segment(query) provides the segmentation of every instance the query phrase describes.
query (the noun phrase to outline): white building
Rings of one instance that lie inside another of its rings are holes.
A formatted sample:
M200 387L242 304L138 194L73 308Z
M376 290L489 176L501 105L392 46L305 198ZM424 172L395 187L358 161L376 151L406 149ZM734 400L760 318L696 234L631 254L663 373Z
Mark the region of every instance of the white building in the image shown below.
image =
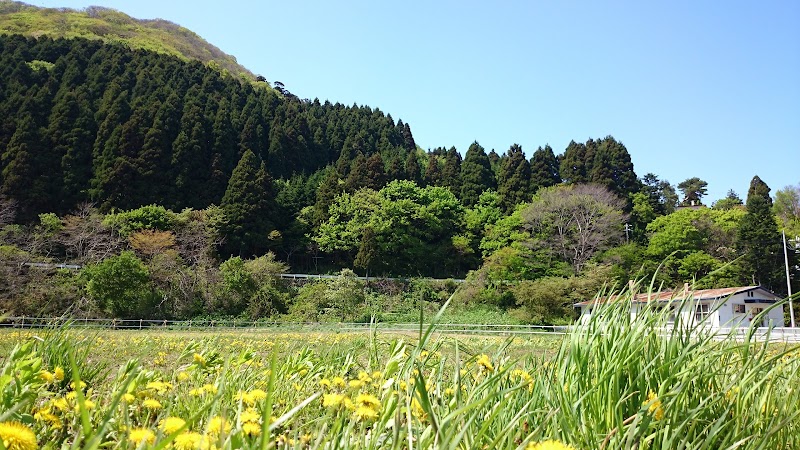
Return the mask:
M686 284L684 290L637 294L632 298L631 314L633 318L646 307L655 310L669 309L668 322L674 324L679 314L682 324L698 323L705 318L709 327L716 328L749 327L756 316L776 303L782 300L779 296L759 286L735 287L718 289L690 290ZM619 296L611 297L577 303L574 306L580 309L580 323L586 323L591 316L593 309L600 308L606 303L615 301ZM784 312L782 307L775 307L768 312L756 326L761 327L784 327Z

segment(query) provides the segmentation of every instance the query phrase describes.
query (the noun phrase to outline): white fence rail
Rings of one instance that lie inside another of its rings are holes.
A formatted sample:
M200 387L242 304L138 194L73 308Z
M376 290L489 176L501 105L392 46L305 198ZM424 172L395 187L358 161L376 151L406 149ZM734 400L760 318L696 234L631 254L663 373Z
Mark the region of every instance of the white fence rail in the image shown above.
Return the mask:
M21 329L48 328L63 326L100 329L129 330L171 330L178 331L195 330L199 331L212 330L235 330L243 332L254 332L258 331L275 332L287 331L312 332L366 332L374 329L384 332L420 332L420 323L372 323L320 322L270 322L233 319L181 320L135 319L131 320L84 318L50 318L15 316L3 318L0 322L0 327ZM543 334L565 334L568 328L563 326L506 325L488 324L466 324L438 323L435 332L454 334L508 335ZM427 329L429 324L421 325Z

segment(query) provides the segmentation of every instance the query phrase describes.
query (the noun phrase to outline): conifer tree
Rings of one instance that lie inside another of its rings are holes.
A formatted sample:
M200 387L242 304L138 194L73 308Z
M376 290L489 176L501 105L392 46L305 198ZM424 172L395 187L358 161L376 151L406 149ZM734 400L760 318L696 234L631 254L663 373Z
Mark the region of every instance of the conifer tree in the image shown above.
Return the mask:
M49 169L51 162L47 160L47 147L42 144L40 132L31 115L26 113L21 117L15 132L12 136L2 156L3 172L3 180L1 193L17 202L19 209L17 213L19 219L24 222L33 219L37 213L47 210L51 210L57 200L56 195L54 174Z
M485 152L483 147L476 141L470 145L467 151L463 162L461 165L461 187L460 198L463 204L470 207L478 203L479 197L484 191L493 187L494 177L489 159Z
M423 183L422 174L418 159L416 150L414 151L409 151L405 161L405 179L415 182L420 187Z
M428 186L441 186L442 178L441 170L438 156L434 153L428 152L428 163L425 171L424 178L424 184Z
M500 197L501 205L506 212L513 210L514 206L530 199L529 193L531 172L530 165L523 152L522 148L517 144L513 144L509 149L503 162L498 179L498 193Z
M639 183L629 154L623 143L616 141L611 135L595 142L593 161L586 161L586 166L589 167L587 174L590 182L602 185L622 198L626 198L631 194L639 190Z
M329 167L325 176L319 186L316 192L316 200L314 206L313 219L315 227L329 219L329 209L336 197L344 191L344 184L339 177L338 171L331 167Z
M359 151L353 161L348 176L345 182L345 187L347 191L352 192L367 186L369 177L370 176L366 157Z
M756 175L751 181L746 202L747 213L741 220L738 231L737 240L738 248L743 256L742 260L746 273L746 282L751 282L777 292L785 293L785 285L782 281L782 272L783 252L781 239L772 209L772 200L769 194L770 188Z
M383 160L380 153L375 153L369 157L366 162L367 176L365 187L375 190L379 190L387 183Z
M587 152L586 145L572 141L568 145L564 153L561 158L559 174L561 179L566 183L573 184L584 183L588 181L588 171L586 165L586 154Z
M271 219L275 210L271 182L267 174L265 166L251 150L247 148L232 174L221 203L221 207L225 218L225 235L227 239L225 246L228 254L235 255L250 255L259 254L267 249L269 233L275 228Z
M444 159L444 164L441 175L443 183L443 186L449 188L452 193L457 196L461 195L460 187L461 165L462 159L455 147L452 147L446 151Z
M544 148L540 147L535 151L530 161L531 167L531 193L534 194L540 189L562 183L559 173L559 164L551 147L547 144Z

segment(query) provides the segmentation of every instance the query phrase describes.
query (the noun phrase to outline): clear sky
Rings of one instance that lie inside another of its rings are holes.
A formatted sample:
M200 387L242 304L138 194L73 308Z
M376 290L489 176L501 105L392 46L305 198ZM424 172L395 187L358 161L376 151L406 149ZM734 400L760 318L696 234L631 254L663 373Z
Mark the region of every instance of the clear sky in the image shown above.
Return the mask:
M138 18L163 18L189 28L271 82L280 81L298 97L370 105L410 124L417 144L424 148L455 146L463 153L473 140L504 153L512 143L519 143L529 156L539 146L549 143L558 155L571 140L582 141L612 135L627 146L639 176L652 172L674 184L695 175L709 182L708 205L732 188L744 199L752 176L759 175L774 191L800 180L800 1L733 1L683 0L658 2L640 1L324 1L34 0L36 6L83 8L91 4L115 8Z

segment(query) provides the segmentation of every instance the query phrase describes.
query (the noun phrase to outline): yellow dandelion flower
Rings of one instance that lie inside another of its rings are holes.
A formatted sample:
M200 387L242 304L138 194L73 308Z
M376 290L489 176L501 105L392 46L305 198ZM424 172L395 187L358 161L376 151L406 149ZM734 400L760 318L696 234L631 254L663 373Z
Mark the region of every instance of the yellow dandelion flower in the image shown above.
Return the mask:
M63 369L59 366L58 366L54 369L53 376L54 374L54 379L59 382L63 380L65 376L65 373Z
M91 400L87 399L85 399L83 403L85 409L88 410L92 410L96 407L95 403ZM80 412L80 407L77 403L74 407L74 411L76 412Z
M353 414L357 421L363 421L374 420L378 418L378 412L374 409L367 406L357 406Z
M146 399L142 402L142 406L146 409L147 409L155 411L162 409L162 405L158 400L154 399Z
M40 379L46 383L51 383L55 381L55 377L53 373L49 372L50 371L43 370L38 375Z
M337 377L339 376L333 378L332 383L334 387L341 388L345 388L346 384L345 380L341 377Z
M246 409L240 414L239 418L242 423L251 422L260 422L261 416L258 412L253 409Z
M372 378L364 371L360 371L358 375L358 380L362 381L364 383L368 383L372 382Z
M488 355L484 354L482 354L477 358L476 363L479 367L480 368L485 369L485 370L490 372L494 371L494 367Z
M180 429L186 424L185 420L178 417L168 417L161 420L159 424L159 428L167 435L174 433Z
M337 407L343 402L344 396L340 394L331 393L333 394L324 394L322 402L323 407Z
M216 394L218 391L218 389L215 385L211 384L204 384L201 388L203 392L210 394Z
M231 424L225 419L221 417L217 416L218 417L212 417L209 421L206 428L208 433L212 435L216 435L225 434L229 433L231 429Z
M381 404L379 399L374 396L370 394L359 394L356 398L356 405L361 406L368 407L374 409L380 409Z
M79 381L78 385L77 383L78 389L84 389L87 385L85 382L81 381ZM74 381L69 384L69 385L73 390L77 390L76 388L76 384Z
M194 353L193 358L194 362L199 365L205 367L207 363L207 362L206 358L202 355L198 353Z
M40 422L44 422L48 424L51 428L58 429L62 428L63 424L59 417L53 414L49 408L37 411L34 415L34 419Z
M267 394L264 390L260 389L255 389L251 391L250 390L249 394L255 402L260 401L266 399L267 395Z
M178 381L181 382L188 380L190 378L188 373L184 372L186 371L182 371L178 373L177 378Z
M320 387L328 389L332 388L331 387L331 381L326 378L324 378L319 381L319 383Z
M364 383L363 381L356 379L355 380L351 380L347 383L350 388L359 389L362 387L363 387Z
M449 387L445 389L445 395L449 397L454 395L455 393L455 392L454 388L450 387Z
M661 401L657 396L653 390L649 391L647 399L645 403L648 407L648 412L654 416L655 420L661 420L664 416L664 412Z
M173 443L173 447L177 450L193 450L205 447L201 444L203 444L204 440L202 435L196 432L183 432L175 437Z
M3 445L6 450L36 450L38 446L35 433L29 427L19 422L11 421L9 422L0 422L0 440L2 440Z
M129 393L126 393L121 396L122 400L127 403L132 403L135 401L136 397L133 395Z
M156 436L154 432L146 428L136 428L130 430L128 436L128 440L137 446L143 443L154 444Z
M201 396L205 393L203 389L199 388L194 388L189 391L189 395L194 397Z
M530 443L526 446L526 450L575 450L574 448L559 441L553 440L547 440L542 442L534 443Z
M69 405L68 398L61 397L52 400L51 403L52 406L62 412L66 412L70 409Z
M251 422L247 422L242 425L242 431L245 435L253 437L260 435L261 431L261 425L256 423Z
M351 410L355 409L355 405L354 404L350 398L345 397L342 402L343 406L344 404L345 409Z

